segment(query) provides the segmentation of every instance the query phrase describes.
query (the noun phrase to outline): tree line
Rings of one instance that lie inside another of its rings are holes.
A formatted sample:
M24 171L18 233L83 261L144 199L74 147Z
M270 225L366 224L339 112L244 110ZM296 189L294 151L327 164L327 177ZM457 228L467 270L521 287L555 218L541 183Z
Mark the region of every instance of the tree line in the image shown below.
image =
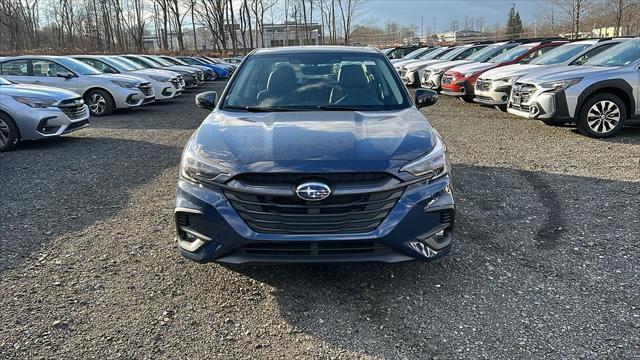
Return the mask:
M81 51L110 53L135 51L142 53L145 49L145 40L153 39L157 48L168 51L188 51L187 42L200 48L208 44L210 50L219 51L229 50L235 53L256 47L265 43L264 25L277 22L286 23L294 30L294 37L300 44L312 37L312 23L320 27L320 42L324 44L349 44L354 25L366 0L0 0L0 52L21 52L53 49L59 52ZM202 39L203 30L212 38Z

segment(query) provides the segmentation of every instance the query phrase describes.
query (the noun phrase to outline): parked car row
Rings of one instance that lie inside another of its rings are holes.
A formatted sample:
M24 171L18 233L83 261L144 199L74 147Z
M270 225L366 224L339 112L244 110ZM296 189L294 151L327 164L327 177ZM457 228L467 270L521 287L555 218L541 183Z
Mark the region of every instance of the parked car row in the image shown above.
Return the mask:
M187 89L195 88L205 81L211 81L231 76L237 66L206 57L138 55L77 55L73 56L21 56L0 58L0 151L10 150L22 140L33 140L63 135L89 125L89 116L106 116L118 109L134 108L158 101L171 99L183 93Z
M550 125L575 123L580 133L592 137L607 137L619 133L627 119L640 117L640 38L607 38L572 41L560 39L519 40L489 44L472 44L457 46L418 49L401 60L391 60L406 85L433 89L444 95L458 97L465 101L498 108L523 118L540 120Z

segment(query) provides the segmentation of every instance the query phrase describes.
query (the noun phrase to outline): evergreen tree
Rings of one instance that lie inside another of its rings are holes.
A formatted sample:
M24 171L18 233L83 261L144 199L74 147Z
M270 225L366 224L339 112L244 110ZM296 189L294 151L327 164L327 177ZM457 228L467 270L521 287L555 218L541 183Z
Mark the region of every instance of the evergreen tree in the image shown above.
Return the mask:
M522 29L523 28L521 18L518 11L515 14L513 28L513 36L516 37L521 37Z
M506 35L510 39L514 39L520 36L520 34L522 31L522 23L521 18L519 14L514 7L511 7L508 14L508 18L505 30Z

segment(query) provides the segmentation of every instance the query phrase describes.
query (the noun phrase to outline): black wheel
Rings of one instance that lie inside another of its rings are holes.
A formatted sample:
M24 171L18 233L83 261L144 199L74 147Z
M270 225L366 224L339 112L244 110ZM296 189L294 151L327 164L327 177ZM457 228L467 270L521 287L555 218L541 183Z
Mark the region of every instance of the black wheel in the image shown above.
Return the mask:
M14 148L20 141L18 128L14 121L7 115L0 113L0 152L8 151Z
M582 106L577 121L578 131L584 135L595 138L603 138L612 136L619 132L622 128L627 116L626 107L620 98L612 94L603 93L592 96Z
M115 104L113 99L110 94L103 90L95 89L93 90L89 90L84 96L84 100L87 104L89 108L91 115L96 116L103 116L110 115L115 109Z
M211 80L214 81L218 80L218 76L217 72L213 71L212 77Z
M474 103L473 98L473 97L462 96L461 98L464 102L469 103Z
M495 108L500 111L505 112L507 112L507 105L505 104L503 105L496 105Z

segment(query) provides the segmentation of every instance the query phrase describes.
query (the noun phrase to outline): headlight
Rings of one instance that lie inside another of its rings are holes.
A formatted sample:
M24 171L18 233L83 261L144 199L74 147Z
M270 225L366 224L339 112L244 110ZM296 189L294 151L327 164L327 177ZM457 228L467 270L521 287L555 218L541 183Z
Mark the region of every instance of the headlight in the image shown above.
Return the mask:
M150 78L155 81L160 82L169 82L171 79L167 77L157 76L150 75L149 78Z
M196 183L215 183L216 178L221 175L228 175L228 171L222 166L206 158L194 151L192 145L187 145L183 153L180 168L180 175L186 179Z
M112 83L118 86L125 88L135 88L139 85L137 83L133 82L118 80L112 80Z
M399 171L407 172L417 177L425 176L429 179L435 179L444 175L447 173L446 150L446 146L434 129L435 147L427 154L402 167Z
M35 108L45 108L53 106L57 101L57 100L49 98L32 97L20 96L12 96L14 100L30 107Z
M513 76L511 77L507 77L495 80L497 81L495 82L501 82L511 84L515 83L520 76Z
M575 79L562 80L543 83L539 85L542 89L547 90L563 90L569 87L578 83L583 79L581 78L573 78Z

